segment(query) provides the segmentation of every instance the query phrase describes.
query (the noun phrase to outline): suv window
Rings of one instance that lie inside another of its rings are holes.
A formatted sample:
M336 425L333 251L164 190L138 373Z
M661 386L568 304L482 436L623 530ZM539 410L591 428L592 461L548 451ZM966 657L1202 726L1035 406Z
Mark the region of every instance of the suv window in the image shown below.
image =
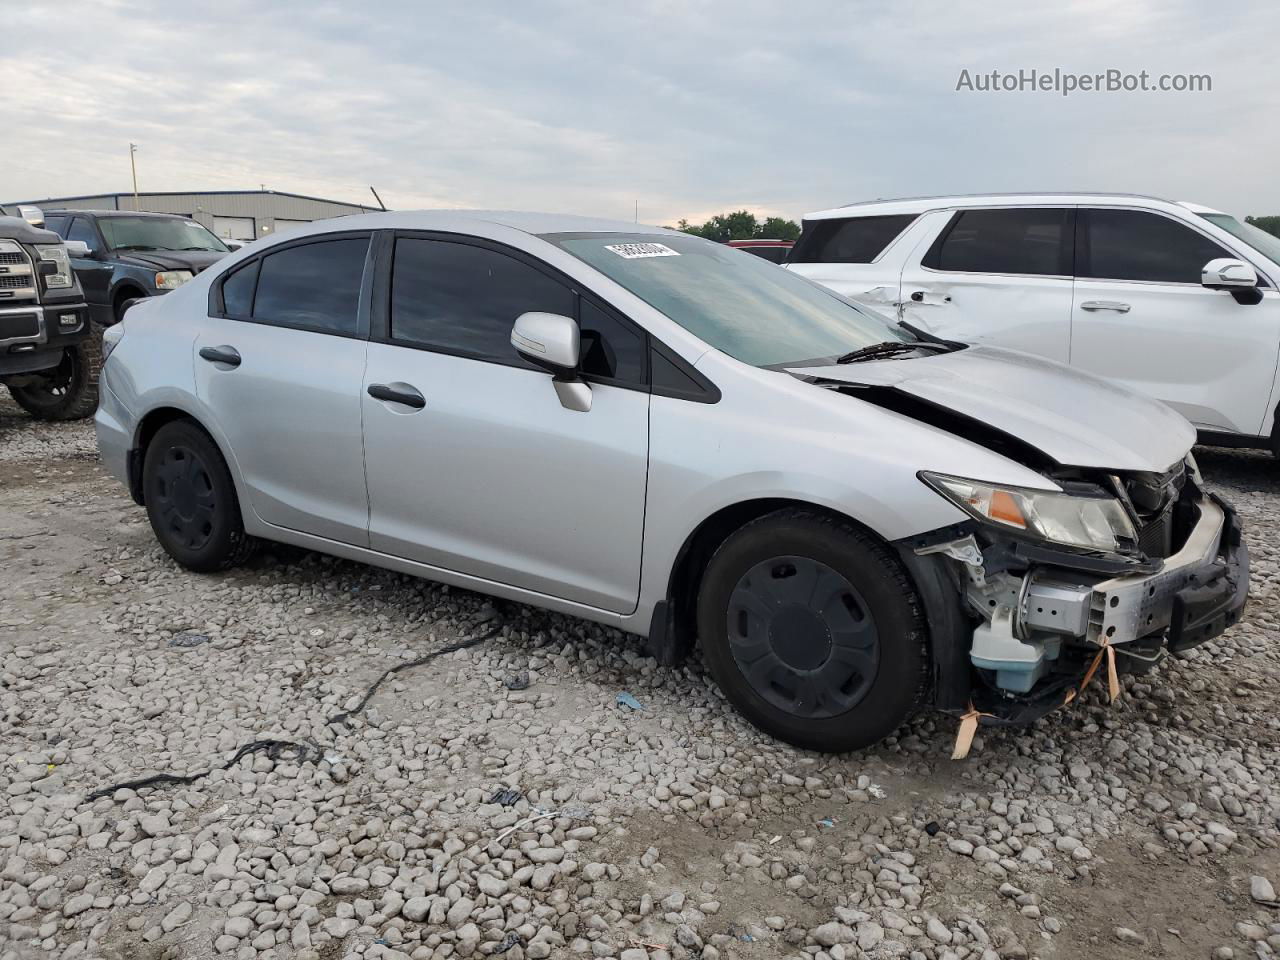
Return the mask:
M1205 236L1165 216L1145 211L1110 209L1091 209L1086 212L1076 273L1080 277L1174 283L1200 283L1202 269L1211 259L1234 256Z
M518 316L531 310L574 317L575 293L563 284L521 260L489 248L442 240L401 237L396 240L392 271L390 326L391 339L481 360L532 366L522 359L510 343L511 329Z
M280 325L352 336L358 333L358 303L369 240L366 236L305 243L262 257L253 309L253 319ZM235 280L248 271L240 270L228 280ZM224 284L224 302L228 292Z
M968 209L958 212L924 257L921 265L935 270L995 274L1070 276L1073 255L1072 210L1063 208Z
M65 215L48 215L45 219L45 228L56 233L65 240L69 218Z
M96 232L89 221L82 217L77 217L72 220L67 232L65 239L73 241L82 241L86 243L90 252L96 252L101 248Z
M916 214L871 216L842 219L822 219L808 222L790 257L791 263L871 263L900 234L917 218Z

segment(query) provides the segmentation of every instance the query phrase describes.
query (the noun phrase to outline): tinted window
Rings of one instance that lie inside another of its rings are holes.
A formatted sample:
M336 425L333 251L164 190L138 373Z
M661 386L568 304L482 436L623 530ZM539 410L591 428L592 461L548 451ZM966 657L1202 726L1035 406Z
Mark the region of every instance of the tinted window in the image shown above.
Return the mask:
M252 314L254 292L258 275L259 261L254 261L234 271L224 280L222 289L224 311L228 316L247 317Z
M574 293L567 287L521 260L484 247L435 240L403 238L396 241L393 265L390 324L392 338L473 357L507 363L525 363L510 344L511 329L517 317L529 310L574 316Z
M583 373L639 384L644 382L644 342L640 333L628 324L602 309L586 298L581 298L579 320L581 340L581 369Z
M65 237L66 240L85 242L91 252L96 252L100 246L96 233L89 222L84 218L78 217L73 219Z
M48 215L45 221L45 227L54 232L65 239L68 225L68 217L61 215Z
M283 250L262 258L253 311L254 318L278 324L353 335L358 331L358 302L368 243L368 238L349 238L311 243Z
M1088 211L1077 274L1082 277L1200 284L1202 267L1210 260L1231 255L1206 237L1166 217L1141 211L1096 209Z
M790 248L786 247L741 247L746 252L776 264L780 264L786 262Z
M1034 209L970 210L960 212L931 248L922 261L923 265L937 270L1000 274L1071 275L1071 210L1038 208Z
M914 214L816 220L805 223L804 231L791 257L791 262L804 263L870 263L909 225L917 218Z

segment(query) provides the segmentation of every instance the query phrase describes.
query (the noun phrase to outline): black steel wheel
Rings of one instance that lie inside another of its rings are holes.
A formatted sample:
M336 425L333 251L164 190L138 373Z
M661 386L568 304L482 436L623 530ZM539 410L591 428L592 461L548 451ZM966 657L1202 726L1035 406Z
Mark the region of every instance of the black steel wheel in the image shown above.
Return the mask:
M35 418L50 421L63 421L83 419L93 415L98 405L98 384L101 361L101 330L94 325L87 339L64 349L58 366L35 378L24 377L25 384L21 386L10 385L9 389L16 403Z
M770 704L798 717L829 718L850 710L863 698L875 679L879 658L879 636L874 618L861 595L846 577L821 561L805 556L772 557L755 565L740 578L729 597L727 621L729 646L735 662L755 691Z
M221 453L207 434L191 420L177 420L161 426L147 447L143 470L143 496L153 530L162 547L179 563L191 569L204 572L229 568L248 558L253 542L246 536L233 482Z
M749 719L767 733L800 746L836 753L865 746L886 737L920 705L927 688L927 645L923 613L914 587L898 560L886 546L850 522L795 508L754 520L730 536L713 555L704 572L698 598L699 638L709 667L728 699Z

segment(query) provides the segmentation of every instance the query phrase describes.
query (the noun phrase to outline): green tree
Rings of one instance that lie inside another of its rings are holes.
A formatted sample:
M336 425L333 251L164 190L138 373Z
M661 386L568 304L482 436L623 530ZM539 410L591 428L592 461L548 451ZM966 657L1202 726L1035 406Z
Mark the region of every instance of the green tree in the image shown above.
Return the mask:
M1273 215L1257 217L1246 216L1245 221L1249 224L1274 235L1280 238L1280 216Z
M777 239L796 240L800 235L800 226L793 221L778 217L768 217L762 222L749 210L739 210L731 213L715 215L702 224L692 224L686 219L681 219L676 226L681 231L722 243L731 240L760 239Z

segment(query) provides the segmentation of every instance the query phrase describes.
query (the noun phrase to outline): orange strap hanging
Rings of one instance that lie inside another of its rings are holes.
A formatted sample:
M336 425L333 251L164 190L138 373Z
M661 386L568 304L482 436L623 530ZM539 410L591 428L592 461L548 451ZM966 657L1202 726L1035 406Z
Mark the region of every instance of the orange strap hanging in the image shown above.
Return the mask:
M1084 676L1078 689L1069 689L1064 701L1064 705L1074 700L1078 693L1083 691L1092 679L1105 657L1107 663L1108 695L1109 702L1113 702L1119 698L1121 692L1118 677L1115 649L1105 636L1100 638L1100 647Z
M969 752L981 717L995 717L991 714L979 712L970 701L968 711L960 717L960 723L951 759L956 760L965 759Z

